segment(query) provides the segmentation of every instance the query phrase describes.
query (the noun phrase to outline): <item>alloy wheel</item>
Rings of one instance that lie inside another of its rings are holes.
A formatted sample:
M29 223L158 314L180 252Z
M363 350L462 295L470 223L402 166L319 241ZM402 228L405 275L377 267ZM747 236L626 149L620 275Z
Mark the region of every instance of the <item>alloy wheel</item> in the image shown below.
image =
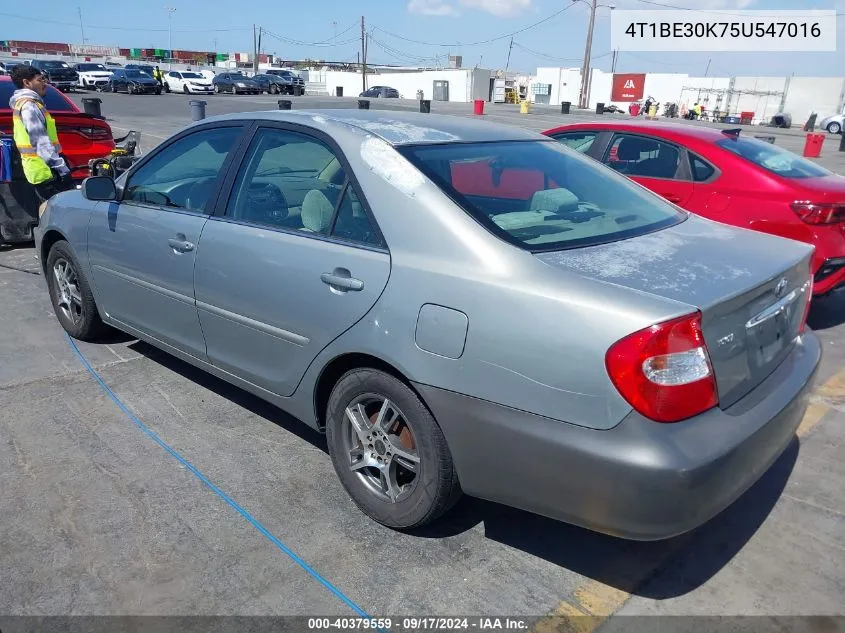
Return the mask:
M343 425L343 436L350 470L354 472L370 493L384 501L396 504L412 493L420 475L420 459L413 432L404 415L397 405L386 398L375 394L366 394L356 398L346 407Z
M69 261L63 258L58 258L54 264L53 271L57 295L56 299L58 307L62 312L74 325L78 325L84 318L82 296L79 285L78 275L73 266Z

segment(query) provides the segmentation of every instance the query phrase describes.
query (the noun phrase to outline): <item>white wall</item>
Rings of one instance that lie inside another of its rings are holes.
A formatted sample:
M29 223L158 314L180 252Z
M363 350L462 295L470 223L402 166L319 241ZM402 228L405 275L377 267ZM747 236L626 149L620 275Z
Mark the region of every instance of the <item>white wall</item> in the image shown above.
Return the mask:
M818 113L820 119L826 116L843 112L843 92L845 92L845 79L839 77L835 78L825 77L791 77L788 81L788 89L783 111L791 114L794 122L805 122L812 111Z
M564 101L568 101L577 106L580 89L581 74L579 69L575 68L547 67L537 68L537 75L531 78L530 83L550 84L552 86L549 101L552 105L557 105Z
M383 85L396 88L402 98L415 99L418 90L422 90L424 99L433 99L433 81L438 80L449 81L449 102L466 102L472 99L474 94L479 94L478 99L488 99L490 70L458 69L454 70L425 71L406 73L390 73L368 74L367 86ZM344 96L357 96L363 91L361 74L341 71L326 71L320 74L310 71L308 78L309 82L325 83L328 95L335 95L337 86L342 86ZM318 79L319 75L324 77L323 82Z

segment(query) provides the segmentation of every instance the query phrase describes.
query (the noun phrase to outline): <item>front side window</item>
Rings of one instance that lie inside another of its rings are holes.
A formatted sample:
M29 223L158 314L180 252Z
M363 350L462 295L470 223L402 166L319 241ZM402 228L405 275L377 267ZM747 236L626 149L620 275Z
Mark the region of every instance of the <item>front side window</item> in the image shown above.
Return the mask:
M379 244L379 238L337 157L331 149L316 138L290 131L277 129L262 129L257 132L244 159L233 189L226 212L227 217L245 222L306 233L338 237L345 240L367 244Z
M793 179L820 177L832 175L832 173L820 166L793 153L780 148L775 145L754 139L744 138L725 138L716 142L717 146L742 158L747 161L781 177Z
M603 162L617 171L628 176L633 176L670 179L674 178L678 169L680 158L679 147L653 138L630 134L616 134L613 139L607 151Z
M592 131L574 131L570 132L565 132L552 135L554 139L581 153L585 153L589 151L597 137L599 133Z
M556 250L616 241L652 232L682 221L687 215L631 181L606 169L591 159L568 151L552 139L545 141L519 141L484 143L435 144L402 147L399 151L437 184L477 221L508 242L531 251Z
M196 132L180 139L169 145L130 176L124 191L123 200L204 213L226 158L242 131L241 127L225 127Z

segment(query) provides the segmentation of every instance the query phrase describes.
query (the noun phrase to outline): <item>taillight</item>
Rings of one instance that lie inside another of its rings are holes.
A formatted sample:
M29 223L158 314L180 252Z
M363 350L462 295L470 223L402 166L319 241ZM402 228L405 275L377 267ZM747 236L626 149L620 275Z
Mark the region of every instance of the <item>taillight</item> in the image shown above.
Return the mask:
M814 203L806 201L796 201L790 205L792 209L801 220L808 224L814 225L833 224L840 222L845 221L845 204L837 203Z
M811 274L807 283L807 293L805 299L805 303L803 315L799 332L801 333L805 331L809 314L811 308L813 293L814 282L813 275Z
M110 131L107 128L94 126L85 126L59 125L57 127L57 131L67 133L74 133L91 140L108 140L112 138Z
M701 328L701 314L697 312L686 316L657 324L627 336L610 347L606 355L606 367L611 380L624 399L637 411L646 417L658 422L676 422L704 412L718 404L717 388L708 352Z

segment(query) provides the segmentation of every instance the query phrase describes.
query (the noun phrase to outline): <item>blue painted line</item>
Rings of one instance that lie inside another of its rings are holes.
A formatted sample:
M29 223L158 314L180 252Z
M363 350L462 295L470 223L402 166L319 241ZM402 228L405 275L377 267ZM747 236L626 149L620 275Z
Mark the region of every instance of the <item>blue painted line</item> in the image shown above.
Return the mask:
M91 365L70 336L65 334L71 348L80 361L106 394L131 421L143 432L191 472L204 484L236 511L272 543L306 572L359 615L364 618L371 617L340 590L322 576L294 552L284 544L245 509L212 482L200 471L163 440L137 417L129 409L110 388Z

